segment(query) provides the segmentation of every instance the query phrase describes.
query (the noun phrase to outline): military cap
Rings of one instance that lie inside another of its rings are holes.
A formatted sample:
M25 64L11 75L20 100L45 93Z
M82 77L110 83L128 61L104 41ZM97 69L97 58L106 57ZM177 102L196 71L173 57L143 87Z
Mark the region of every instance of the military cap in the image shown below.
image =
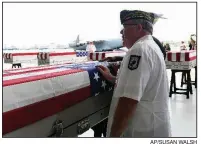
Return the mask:
M151 13L143 11L137 10L124 10L120 12L120 18L121 24L124 24L126 21L131 20L135 20L139 19L148 21L149 22L154 25L159 18L162 18L167 19L161 16L163 15L159 14Z

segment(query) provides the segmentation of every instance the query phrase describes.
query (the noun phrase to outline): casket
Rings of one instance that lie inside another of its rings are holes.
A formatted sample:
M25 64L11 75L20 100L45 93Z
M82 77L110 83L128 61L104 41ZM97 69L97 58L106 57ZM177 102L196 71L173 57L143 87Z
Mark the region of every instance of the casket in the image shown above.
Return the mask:
M37 56L38 63L39 67L41 65L58 64L61 63L65 63L82 62L87 61L87 54L89 54L85 51L81 51L77 52L39 52Z
M25 63L30 63L36 60L37 60L37 54L39 53L35 52L30 52L28 53L5 53L3 54L4 62L5 63L11 63L9 64L18 63L22 63L27 62Z
M113 85L107 82L98 71L95 66L104 63L92 62L88 62L81 64L68 64L39 67L28 68L9 70L3 72L3 132L3 137L53 137L57 136L62 137L71 137L79 135L86 131L91 127L103 120L108 116L110 102L112 97L113 89ZM107 67L106 63L103 64Z
M196 65L196 50L190 50L188 51L173 51L167 52L166 59L166 68L169 69L182 70L186 70L194 68Z

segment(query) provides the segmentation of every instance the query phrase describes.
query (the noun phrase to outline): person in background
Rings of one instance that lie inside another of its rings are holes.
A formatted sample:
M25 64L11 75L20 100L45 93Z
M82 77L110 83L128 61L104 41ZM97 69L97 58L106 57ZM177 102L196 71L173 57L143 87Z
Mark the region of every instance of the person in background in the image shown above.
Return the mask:
M171 49L169 43L166 43L165 48L166 52L171 51Z
M196 42L196 35L194 33L192 36L191 34L190 42L190 46L189 44L190 49L188 50L196 50L197 49Z
M152 35L153 31L153 26L155 22L160 16L155 14L136 10L132 11L126 10L120 11L120 19L122 24L124 28L121 32L124 42L126 46L129 50L124 57L119 70L117 77L113 76L110 72L108 68L100 65L98 68L101 73L106 79L112 83L115 83L115 88L113 96L108 119L107 130L107 137L170 137L171 135L170 122L168 96L169 91L168 84L168 80L166 71L166 67L163 54L162 54L160 49L156 43L153 39Z
M93 42L89 42L89 43L86 48L87 53L88 52L92 52L92 53L96 51L96 47Z
M188 42L189 46L189 50L193 49L192 48L192 46L191 41Z
M183 50L187 50L186 46L185 45L184 41L181 41L180 51L181 50L182 51Z

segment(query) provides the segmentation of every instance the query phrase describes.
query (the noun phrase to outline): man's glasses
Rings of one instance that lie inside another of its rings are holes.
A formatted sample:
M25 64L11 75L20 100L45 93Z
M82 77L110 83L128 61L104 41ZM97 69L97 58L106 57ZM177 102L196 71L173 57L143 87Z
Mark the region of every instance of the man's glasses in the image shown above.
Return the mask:
M123 29L127 28L128 27L136 26L138 24L123 24Z
M136 24L124 24L120 26L122 27L121 28L120 33L123 34L123 30L130 27L138 25Z

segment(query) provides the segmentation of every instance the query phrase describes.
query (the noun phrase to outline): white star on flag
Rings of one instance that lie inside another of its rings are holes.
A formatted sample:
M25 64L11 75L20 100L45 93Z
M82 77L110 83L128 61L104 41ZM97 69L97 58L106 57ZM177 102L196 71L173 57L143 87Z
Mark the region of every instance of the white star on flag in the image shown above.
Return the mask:
M102 81L102 86L100 87L104 87L105 90L106 82L104 81Z
M95 78L98 83L98 78L100 78L98 75L98 73L94 73L94 80Z

